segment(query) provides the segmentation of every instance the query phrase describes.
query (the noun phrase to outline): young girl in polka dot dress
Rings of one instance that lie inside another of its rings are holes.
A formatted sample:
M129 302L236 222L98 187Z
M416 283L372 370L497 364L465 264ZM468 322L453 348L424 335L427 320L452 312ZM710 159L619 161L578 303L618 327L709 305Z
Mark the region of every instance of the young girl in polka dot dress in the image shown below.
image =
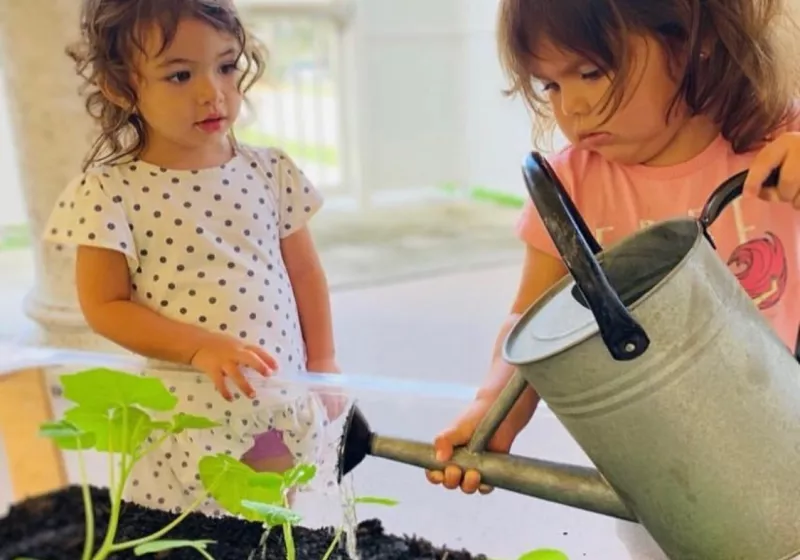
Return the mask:
M288 371L336 372L327 283L306 224L323 203L320 195L290 158L278 149L248 147L237 143L231 131L247 89L262 74L264 58L246 33L230 0L83 0L82 41L69 51L90 90L86 107L102 129L81 173L63 192L48 223L44 238L57 244L77 246L76 282L81 308L93 331L149 359L145 374L160 376L179 399L178 410L210 417L222 423L221 429L180 434L142 461L132 475L126 498L153 507L176 510L189 506L200 490L196 465L203 455L223 453L242 458L255 469L282 472L299 460L318 462L326 450L320 433L335 405L305 391L271 387L261 378ZM212 513L217 509L208 501L203 509Z

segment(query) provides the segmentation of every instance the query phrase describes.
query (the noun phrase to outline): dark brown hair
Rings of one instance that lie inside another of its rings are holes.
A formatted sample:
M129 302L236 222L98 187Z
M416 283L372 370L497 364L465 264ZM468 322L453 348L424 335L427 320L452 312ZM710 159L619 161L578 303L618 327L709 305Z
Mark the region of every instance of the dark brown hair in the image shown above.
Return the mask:
M608 99L612 114L619 106L630 68L628 38L634 34L652 36L660 42L679 67L678 90L672 105L683 98L692 114L708 114L737 152L747 151L766 140L788 117L797 89L796 75L789 65L791 58L783 56L781 39L797 38L796 30L781 37L781 26L792 21L779 0L502 0L499 11L498 44L502 64L511 81L507 95L521 94L534 116L534 125L540 133L553 122L548 102L533 89L530 67L536 55L534 51L543 40L588 60L613 77Z
M137 95L132 83L134 68L133 60L136 52L145 53L141 33L151 24L159 27L163 41L161 52L169 46L174 39L179 22L185 18L195 18L236 37L241 48L242 74L237 86L244 94L263 74L266 55L262 46L245 30L231 0L83 0L81 15L81 40L67 48L67 54L75 61L77 73L86 80L81 92L86 93L86 110L100 125L100 133L84 162L84 170L95 163L110 163L129 156L136 158L146 145L146 129L143 121L136 111ZM130 107L124 108L108 99L104 90L122 98Z

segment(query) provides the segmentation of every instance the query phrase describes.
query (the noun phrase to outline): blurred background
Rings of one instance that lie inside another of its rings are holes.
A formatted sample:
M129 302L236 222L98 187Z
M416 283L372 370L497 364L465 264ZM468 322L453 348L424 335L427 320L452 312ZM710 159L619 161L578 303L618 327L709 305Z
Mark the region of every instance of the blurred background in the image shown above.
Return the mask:
M513 231L525 194L519 163L531 146L529 117L521 101L501 94L506 84L497 59L494 34L497 0L369 0L305 1L236 0L248 24L271 51L267 76L250 93L251 107L236 128L241 139L255 144L282 146L324 193L327 204L311 225L331 283L339 362L348 373L461 383L467 392L482 382L499 323L504 319L516 288L522 249ZM76 310L69 257L39 243L39 233L57 195L77 172L86 148L87 119L76 91L78 83L63 50L77 27L76 0L0 0L0 37L2 41L0 117L0 343L41 343L93 349L100 343L88 335ZM561 548L573 558L627 559L609 519L499 491L488 497L466 496L428 485L421 470L369 458L353 475L358 493L401 499L398 508L360 511L360 517L380 516L390 532L420 535L438 543L508 559L535 547ZM375 394L362 396L362 409L379 432L430 441L465 406L466 401ZM555 418L544 409L515 446L514 453L589 463ZM11 502L10 482L0 470L0 513ZM101 462L90 467L92 482L104 485L106 471ZM54 380L52 398L57 411L63 406ZM78 480L74 458L67 458L70 478Z

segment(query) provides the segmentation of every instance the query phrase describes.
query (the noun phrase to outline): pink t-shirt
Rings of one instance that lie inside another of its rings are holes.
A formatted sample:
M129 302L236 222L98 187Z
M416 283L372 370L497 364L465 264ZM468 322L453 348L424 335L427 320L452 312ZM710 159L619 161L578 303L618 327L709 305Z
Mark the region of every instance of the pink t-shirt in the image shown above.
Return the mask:
M548 160L601 246L608 246L653 223L686 215L697 217L713 190L731 176L748 168L757 151L736 155L721 135L699 155L687 162L671 167L630 166L611 163L593 152L568 147ZM788 204L763 201L751 196L743 196L727 206L710 230L718 251L784 342L794 351L797 343L800 316L800 213ZM560 257L534 205L528 199L518 225L518 234L526 243L546 253ZM789 125L788 131L800 131L800 117Z

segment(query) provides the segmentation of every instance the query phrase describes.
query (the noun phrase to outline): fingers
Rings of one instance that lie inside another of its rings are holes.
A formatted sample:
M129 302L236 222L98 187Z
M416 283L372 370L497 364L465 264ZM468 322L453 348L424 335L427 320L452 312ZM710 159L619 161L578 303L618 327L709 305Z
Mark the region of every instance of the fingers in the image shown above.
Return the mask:
M221 370L216 374L210 376L217 390L226 401L232 401L233 397L226 384L225 379L225 374Z
M248 366L250 367L265 377L271 375L274 369L263 357L261 352L256 352L256 347L248 346L237 351L234 358L241 365ZM274 363L274 359L264 352L263 355L269 356L269 362Z
M262 348L257 346L247 346L247 349L253 353L260 358L270 371L267 373L263 373L261 374L267 376L272 373L280 367L276 359ZM257 371L261 371L257 369Z
M465 473L457 465L447 465L443 471L435 470L426 470L426 477L431 484L440 484L449 489L460 488L464 493L471 494L478 492L482 494L489 494L494 488L481 483L480 473L469 468ZM445 462L451 459L455 447L463 445L469 441L471 434L471 427L465 425L448 430L439 435L434 442L434 447L437 461Z
M255 392L251 385L247 381L241 371L238 364L232 360L223 364L222 369L226 377L232 379L244 394L250 398L254 398Z
M431 483L437 485L441 484L448 489L453 489L460 488L465 494L474 494L476 491L483 495L493 492L493 487L481 483L480 473L471 469L467 470L463 475L460 468L454 465L448 465L443 472L427 470L425 472L427 480Z
M453 441L459 441L459 434L457 429L450 429L438 435L434 441L434 449L437 462L446 462L452 457L454 446ZM443 484L445 475L442 471L437 471L426 470L426 476L431 484Z
M440 462L448 461L452 456L454 447L461 446L468 443L475 428L470 423L464 422L460 422L455 426L444 431L437 436L434 441L434 445L436 460Z
M790 203L796 209L800 209L800 133L785 133L761 150L756 156L749 170L744 187L744 193L757 194L762 200ZM777 188L763 188L765 182L775 170L780 169Z
M435 484L441 484L443 481L443 473L440 471L432 471L426 469L425 471L426 477L430 483Z
M792 204L795 209L800 209L800 153L791 157L787 157L782 165L778 190L783 200Z
M742 192L753 195L760 195L763 185L774 169L781 166L788 155L789 147L789 143L783 136L765 147L757 154L749 168ZM777 190L781 191L780 184ZM781 183L783 183L783 177L781 177Z
M456 435L454 431L448 431L441 434L435 438L434 443L435 456L437 461L442 462L448 461L452 456L454 448L453 440Z
M460 468L454 465L449 465L444 469L443 485L447 488L452 490L457 488L460 486L462 478L462 472Z

